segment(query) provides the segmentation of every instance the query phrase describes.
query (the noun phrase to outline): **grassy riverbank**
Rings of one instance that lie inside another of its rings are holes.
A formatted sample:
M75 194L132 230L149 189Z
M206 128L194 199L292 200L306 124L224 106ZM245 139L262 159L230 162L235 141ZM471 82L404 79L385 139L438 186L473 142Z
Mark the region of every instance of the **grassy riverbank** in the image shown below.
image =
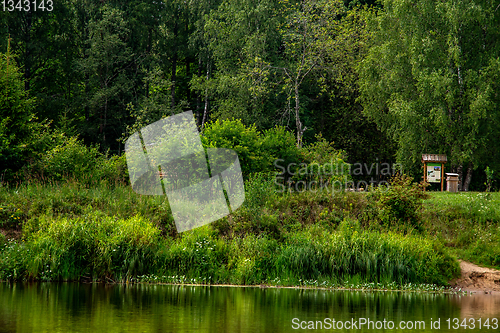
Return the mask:
M252 284L334 286L391 285L402 286L409 283L428 283L444 285L459 273L455 256L491 266L499 267L500 211L500 193L482 194L449 194L433 193L421 203L413 186L397 184L388 192L330 194L326 192L277 193L270 178L256 175L246 183L246 200L243 206L232 215L199 229L177 234L166 198L136 195L129 187L102 185L89 188L73 183L47 185L33 184L9 189L0 187L0 280L57 280L141 281L157 281L173 283ZM398 207L409 209L416 204L415 212L402 213Z
M462 259L473 262L479 265L500 269L500 192L486 193L477 192L463 193L437 193L432 194L431 198L424 201L424 209L422 217L426 237L433 239L446 246L449 252Z

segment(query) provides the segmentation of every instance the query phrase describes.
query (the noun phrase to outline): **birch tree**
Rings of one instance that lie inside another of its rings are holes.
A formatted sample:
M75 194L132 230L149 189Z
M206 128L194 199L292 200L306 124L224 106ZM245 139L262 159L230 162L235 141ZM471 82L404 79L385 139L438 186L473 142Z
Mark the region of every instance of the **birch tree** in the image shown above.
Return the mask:
M422 0L385 0L383 4L383 10L373 20L374 42L366 58L360 65L360 80L361 98L365 114L377 123L379 127L398 142L398 160L408 168L417 171L421 153L446 153L453 169L466 175L462 178L463 190L468 190L474 168L486 160L499 160L498 140L491 146L498 139L499 117L499 103L500 45L499 15L498 4L488 0L444 1Z

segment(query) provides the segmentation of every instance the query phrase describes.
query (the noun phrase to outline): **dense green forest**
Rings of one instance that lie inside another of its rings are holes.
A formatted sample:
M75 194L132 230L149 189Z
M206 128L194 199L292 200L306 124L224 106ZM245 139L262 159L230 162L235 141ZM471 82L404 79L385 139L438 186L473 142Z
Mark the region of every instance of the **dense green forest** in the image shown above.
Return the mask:
M68 145L94 153L123 154L124 140L137 129L164 117L191 109L201 131L216 120L237 119L260 133L280 126L293 133L295 146L314 144L319 133L337 149L342 149L349 163L399 162L417 181L421 178L420 153L444 153L448 155L447 171L460 172L464 189L485 190L485 169L500 170L500 89L500 10L493 0L395 0L373 1L309 0L298 1L278 0L120 1L54 0L52 11L6 7L0 13L0 157L2 181L22 180L50 157L48 153Z

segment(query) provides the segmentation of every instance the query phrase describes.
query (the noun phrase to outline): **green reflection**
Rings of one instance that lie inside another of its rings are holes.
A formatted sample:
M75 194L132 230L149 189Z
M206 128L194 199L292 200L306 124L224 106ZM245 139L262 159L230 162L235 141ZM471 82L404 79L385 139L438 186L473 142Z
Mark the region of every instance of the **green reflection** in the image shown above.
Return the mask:
M430 332L430 318L441 318L441 332L459 332L463 330L447 330L445 319L449 318L481 317L500 318L500 297L493 295L459 296L455 295L407 292L379 292L339 291L310 289L218 287L162 285L115 285L60 283L13 284L1 283L0 288L0 332L218 332L287 332L310 331L292 329L292 320L297 317L302 321L322 321L326 318L345 321L363 317L374 321L386 319L394 322L423 320L427 328L418 332ZM387 330L395 333L404 330ZM484 332L494 332L485 328ZM365 329L360 332L371 332Z

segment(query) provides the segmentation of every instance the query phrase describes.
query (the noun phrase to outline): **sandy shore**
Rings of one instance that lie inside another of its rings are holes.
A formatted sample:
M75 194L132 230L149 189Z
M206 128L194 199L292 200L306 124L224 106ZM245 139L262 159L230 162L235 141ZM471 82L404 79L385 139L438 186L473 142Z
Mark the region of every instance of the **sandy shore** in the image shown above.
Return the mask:
M465 291L469 291L479 293L497 294L500 295L500 271L498 270L482 267L476 265L465 261L460 260L461 274L460 278L451 282L451 285L455 288L460 288Z

